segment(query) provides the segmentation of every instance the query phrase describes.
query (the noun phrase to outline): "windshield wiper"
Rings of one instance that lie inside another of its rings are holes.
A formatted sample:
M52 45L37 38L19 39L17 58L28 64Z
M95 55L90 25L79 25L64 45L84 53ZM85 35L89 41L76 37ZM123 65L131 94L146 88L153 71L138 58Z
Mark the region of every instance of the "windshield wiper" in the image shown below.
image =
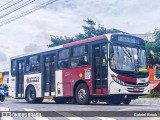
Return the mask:
M123 51L127 56L129 58L133 57L132 56L130 52L127 48L123 46L123 48L121 45L121 47ZM125 49L125 50L124 51L124 49Z
M130 58L132 66L133 65L134 65L132 60L133 50L132 52L132 56L129 50L125 47L124 46L122 47L121 45L121 47L123 51L127 56L129 58ZM132 51L132 48L131 49ZM124 51L124 49L125 49L125 50ZM134 63L135 63L135 62L134 61Z

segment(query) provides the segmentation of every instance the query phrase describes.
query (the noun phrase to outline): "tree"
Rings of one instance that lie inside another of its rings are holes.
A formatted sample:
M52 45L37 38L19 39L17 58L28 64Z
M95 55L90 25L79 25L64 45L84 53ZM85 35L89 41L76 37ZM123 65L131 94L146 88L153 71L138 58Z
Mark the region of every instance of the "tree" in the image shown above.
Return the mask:
M52 35L51 38L51 42L53 42L49 45L48 46L48 47L52 47L55 46L60 45L71 42L81 40L92 37L104 34L111 33L117 33L121 32L125 33L124 32L116 29L108 29L106 28L102 25L98 24L98 27L96 23L97 22L92 21L94 20L88 19L87 20L83 20L86 25L84 25L82 26L84 31L83 35L82 33L79 33L73 36L74 37L60 36Z
M155 38L155 42L148 42L146 45L147 56L149 61L149 63L154 64L152 65L159 64L160 64L160 30L156 29L154 32Z

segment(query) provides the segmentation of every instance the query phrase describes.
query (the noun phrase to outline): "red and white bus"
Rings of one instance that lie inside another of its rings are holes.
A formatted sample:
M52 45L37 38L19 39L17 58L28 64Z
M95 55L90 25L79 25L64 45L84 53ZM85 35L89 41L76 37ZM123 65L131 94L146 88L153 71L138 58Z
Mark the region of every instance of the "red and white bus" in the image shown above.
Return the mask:
M64 103L69 102L81 104L89 104L91 101L96 102L98 101L109 102L113 104L122 104L120 103L129 104L131 99L135 99L143 95L150 94L150 89L146 59L145 48L145 41L142 39L131 35L125 34L106 34L104 35L98 36L62 45L54 47L50 50L43 51L27 55L20 56L11 58L10 93L14 98L25 98L26 102L33 103L42 102L45 97L53 97L56 103Z

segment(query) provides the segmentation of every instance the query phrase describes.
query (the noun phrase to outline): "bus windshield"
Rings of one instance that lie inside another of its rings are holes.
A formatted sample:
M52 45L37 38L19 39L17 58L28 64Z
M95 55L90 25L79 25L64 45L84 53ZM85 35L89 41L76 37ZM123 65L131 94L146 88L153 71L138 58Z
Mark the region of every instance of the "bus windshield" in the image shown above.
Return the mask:
M146 60L145 50L141 48L120 46L113 46L114 52L113 57L111 59L111 63L110 61L111 67L112 69L124 71L130 71L135 72L133 71L139 72L140 69L147 69Z

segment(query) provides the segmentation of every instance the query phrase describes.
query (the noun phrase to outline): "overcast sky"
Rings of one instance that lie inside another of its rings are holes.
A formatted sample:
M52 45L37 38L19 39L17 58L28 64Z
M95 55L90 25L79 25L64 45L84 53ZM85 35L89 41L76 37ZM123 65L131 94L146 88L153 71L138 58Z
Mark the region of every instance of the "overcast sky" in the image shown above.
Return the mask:
M107 28L116 28L129 33L142 33L153 32L155 28L160 28L160 21L159 23L160 17L160 0L60 0L46 7L27 16L6 25L0 27L0 70L7 68L9 68L10 57L30 52L37 50L46 48L46 44L50 44L50 35L66 35L71 36L75 34L83 32L82 26L83 22L83 19L89 18L93 20L98 24L104 25ZM4 18L0 19L0 22L17 14L29 9L48 0L40 0L42 1L36 0L40 2L35 2L28 6L23 9ZM11 0L1 0L0 6L5 3ZM4 14L4 13L8 11L1 11L0 16Z

